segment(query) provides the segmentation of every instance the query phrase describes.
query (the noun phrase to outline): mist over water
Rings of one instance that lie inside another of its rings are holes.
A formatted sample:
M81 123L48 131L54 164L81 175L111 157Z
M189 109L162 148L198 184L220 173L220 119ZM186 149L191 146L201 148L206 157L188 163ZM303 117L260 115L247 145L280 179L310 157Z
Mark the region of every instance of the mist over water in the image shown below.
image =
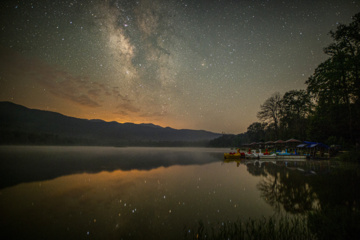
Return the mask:
M192 148L123 148L101 147L18 147L1 146L0 151L2 158L0 162L1 179L0 200L0 229L2 233L16 239L183 239L184 233L190 230L201 220L206 226L239 219L257 218L285 214L303 214L324 203L325 196L319 189L320 184L324 184L334 168L329 162L314 163L305 161L297 162L276 161L264 162L251 160L231 161L223 161L223 154L230 149ZM342 178L350 182L356 181L357 175L346 174L352 179ZM353 201L350 196L344 190L342 198ZM353 192L352 186L347 186L348 192ZM326 189L326 196L331 196Z
M148 170L175 165L200 165L218 161L222 158L223 149L214 150L204 149L197 151L200 149L188 148L150 148L145 147L141 148L91 147L63 147L55 146L51 147L33 146L4 146L0 148L3 159L1 163L2 168L0 170L1 188L24 182L53 179L57 177L79 173L97 173L103 171L107 171L111 172L117 170L129 171L130 170Z

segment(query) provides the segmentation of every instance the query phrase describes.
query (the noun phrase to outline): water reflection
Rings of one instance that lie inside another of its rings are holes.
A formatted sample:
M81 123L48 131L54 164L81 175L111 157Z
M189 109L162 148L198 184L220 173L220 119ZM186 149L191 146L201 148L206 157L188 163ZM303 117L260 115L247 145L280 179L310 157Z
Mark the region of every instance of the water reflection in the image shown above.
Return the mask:
M269 164L264 171L266 173L267 177L261 180L258 185L258 188L261 192L261 197L268 203L273 207L274 207L276 211L280 211L280 206L282 206L287 212L292 214L301 213L312 210L317 204L316 194L313 189L308 183L308 179L303 177L303 171L293 172L284 166L279 168L279 166L275 164Z
M331 162L297 161L262 161L256 160L222 161L224 149L150 148L28 147L1 147L0 175L2 187L0 191L0 230L4 235L19 239L82 239L86 238L99 239L182 239L187 226L192 226L201 220L208 226L223 221L233 221L250 218L254 219L286 213L307 215L310 225L322 240L338 234L330 230L342 228L344 239L353 239L354 232L360 228L359 211L360 194L357 190L360 173L357 165L335 164Z
M273 209L260 198L259 192L256 187L260 177L252 177L243 165L238 168L222 163L223 149L130 149L126 161L118 157L123 150L100 148L95 151L90 148L84 148L88 153L82 153L76 149L63 149L63 153L57 148L51 149L38 148L33 151L28 150L25 159L20 159L20 154L15 154L16 166L20 167L19 163L29 166L35 165L29 169L36 172L36 167L41 168L41 163L55 159L55 167L48 162L45 169L38 172L46 174L46 168L59 168L63 160L66 171L60 169L54 174L49 174L44 181L20 182L16 185L0 189L0 230L3 235L10 236L15 239L182 239L186 230L201 220L208 225L222 221L234 221L240 218L247 219L251 217L257 218L273 215ZM131 169L129 159L137 162L136 167L145 169L107 171L119 167ZM135 158L148 155L157 157L148 159L157 164L147 165L145 160ZM37 156L41 159L32 158L36 163L27 163L28 156ZM70 160L75 152L76 160ZM65 175L51 179L60 173ZM170 162L165 162L165 154ZM101 167L101 162L109 163ZM84 170L89 172L73 173ZM121 164L115 163L118 158ZM107 156L114 160L106 160ZM84 163L87 167L80 167ZM85 161L90 158L92 162ZM99 172L89 173L94 170ZM142 154L134 154L135 151ZM49 160L49 156L55 157ZM187 164L182 165L180 161Z
M31 147L25 146L0 146L0 155L2 159L0 162L0 189L21 183L53 179L62 176L80 173L97 173L103 171L110 171L121 170L125 171L134 170L148 170L176 165L201 165L213 162L217 162L222 156L224 150L220 149L215 150L203 149L200 151L190 148L123 148L101 147L47 147L35 146Z
M254 176L263 176L257 185L261 193L261 197L271 206L279 212L282 207L286 212L294 214L301 213L305 213L317 209L321 206L341 204L358 208L360 197L357 190L357 183L360 183L360 169L358 164L344 163L325 161L312 161L302 160L298 161L290 160L251 160L246 159L234 161L238 168L241 164L246 166L248 172Z
M360 171L359 164L347 163L342 163L330 161L296 161L286 160L276 161L242 160L237 162L237 166L246 165L248 172L255 176L262 176L262 179L258 182L257 187L261 194L261 198L273 208L275 212L279 213L285 211L287 213L304 215L308 217L311 230L316 233L319 239L358 239L360 236L360 191L358 191L358 185L360 182Z

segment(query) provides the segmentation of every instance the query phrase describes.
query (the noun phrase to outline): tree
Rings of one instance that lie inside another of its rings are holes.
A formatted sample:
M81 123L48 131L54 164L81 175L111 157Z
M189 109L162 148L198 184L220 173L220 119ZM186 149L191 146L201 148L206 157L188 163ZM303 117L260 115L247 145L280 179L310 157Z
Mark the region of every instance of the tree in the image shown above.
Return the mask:
M260 106L261 110L257 113L257 117L262 121L269 124L273 124L275 132L276 138L280 137L279 136L279 127L281 108L281 102L282 104L280 93L276 92L261 105Z
M281 107L280 126L285 138L295 138L306 139L306 131L307 118L311 109L311 103L310 98L308 94L305 90L292 90L285 93L282 99Z
M320 64L316 69L313 75L306 81L308 93L311 95L316 105L316 111L311 117L312 133L318 133L317 137L322 137L324 131L331 135L342 137L349 139L354 139L354 132L359 132L359 125L357 120L360 116L360 81L359 77L360 63L360 12L353 17L354 21L348 25L340 24L335 32L331 31L329 35L333 38L334 42L324 49L324 53L328 55L329 59Z
M266 123L254 122L247 128L247 132L249 140L252 141L264 141L265 135L265 128L267 124Z
M331 31L330 34L333 39L334 39L335 43L331 44L326 48L324 50L327 55L334 57L343 55L343 60L345 60L346 68L351 87L352 87L349 92L353 101L359 101L360 93L360 35L360 13L358 13L353 17L353 21L348 25L340 24L335 32Z

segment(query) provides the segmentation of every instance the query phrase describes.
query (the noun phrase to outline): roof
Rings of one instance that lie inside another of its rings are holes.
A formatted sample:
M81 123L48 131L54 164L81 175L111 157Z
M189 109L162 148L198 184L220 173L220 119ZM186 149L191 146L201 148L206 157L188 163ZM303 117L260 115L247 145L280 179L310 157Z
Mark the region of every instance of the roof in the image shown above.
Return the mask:
M310 148L317 147L329 149L329 148L326 144L315 142L304 141L304 144L297 145L297 147L301 148L304 147Z

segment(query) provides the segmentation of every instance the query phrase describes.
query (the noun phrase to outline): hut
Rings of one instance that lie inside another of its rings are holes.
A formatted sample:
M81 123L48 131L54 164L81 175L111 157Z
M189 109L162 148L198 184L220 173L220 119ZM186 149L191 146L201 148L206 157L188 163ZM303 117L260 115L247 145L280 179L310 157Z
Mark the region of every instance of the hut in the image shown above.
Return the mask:
M281 150L285 145L286 142L282 140L278 140L274 142L276 150L277 151L281 151Z
M274 148L274 142L272 141L268 141L266 142L265 143L265 148L270 149Z
M265 148L265 143L263 142L258 142L257 144L259 149L261 149Z
M289 152L294 151L295 151L297 144L298 146L301 142L302 144L302 141L295 139L290 139L284 142L286 142L286 148L287 148Z
M329 158L329 152L330 148L325 144L317 142L313 142L305 141L301 144L297 145L297 148L300 148L307 149L308 154L313 158Z

